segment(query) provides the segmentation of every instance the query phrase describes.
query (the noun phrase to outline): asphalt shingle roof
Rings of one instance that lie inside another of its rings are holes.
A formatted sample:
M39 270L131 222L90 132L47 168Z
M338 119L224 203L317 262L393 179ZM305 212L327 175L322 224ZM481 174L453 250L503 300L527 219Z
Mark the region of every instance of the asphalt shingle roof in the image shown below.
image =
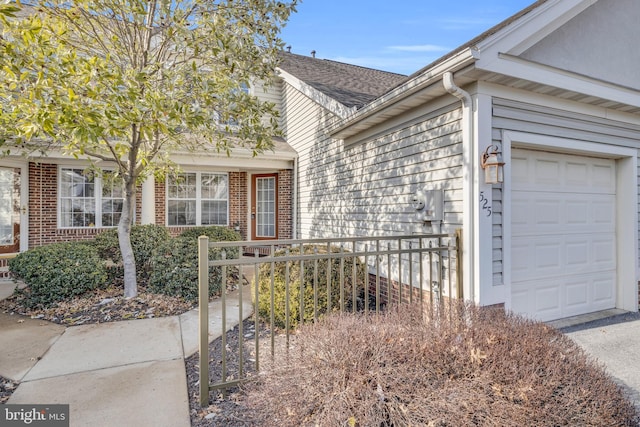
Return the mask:
M379 97L407 79L405 75L382 71L335 61L304 56L286 52L281 52L279 68L296 77L305 83L348 107L354 107L359 108Z

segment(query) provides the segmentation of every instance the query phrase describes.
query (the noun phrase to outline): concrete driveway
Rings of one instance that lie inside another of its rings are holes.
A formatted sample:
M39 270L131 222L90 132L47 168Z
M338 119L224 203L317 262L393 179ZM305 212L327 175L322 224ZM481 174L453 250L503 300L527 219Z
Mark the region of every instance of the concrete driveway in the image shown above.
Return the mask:
M625 389L629 396L640 410L640 312L626 313L573 326L566 327L558 329L571 338L590 355L603 365L607 372Z

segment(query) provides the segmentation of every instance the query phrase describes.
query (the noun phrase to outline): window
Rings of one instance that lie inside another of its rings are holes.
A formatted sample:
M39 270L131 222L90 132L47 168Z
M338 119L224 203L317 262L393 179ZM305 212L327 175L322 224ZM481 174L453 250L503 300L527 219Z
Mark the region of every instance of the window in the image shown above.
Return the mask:
M167 225L172 226L226 225L228 225L228 174L214 173L195 173L187 172L168 177L167 182Z
M228 126L233 129L239 126L239 122L237 118L232 114L237 107L237 102L232 101L224 108L228 116L225 119L225 115L218 110L215 114L215 119L218 124L224 126ZM246 83L241 83L239 88L232 90L232 96L240 99L244 96L252 94L249 87Z
M269 238L276 238L276 176L270 177L256 177L255 182L256 212L256 237Z
M123 188L112 171L104 171L101 175L84 169L68 168L60 168L59 183L60 204L59 227L64 228L105 227L112 227L117 226L121 215L124 200Z

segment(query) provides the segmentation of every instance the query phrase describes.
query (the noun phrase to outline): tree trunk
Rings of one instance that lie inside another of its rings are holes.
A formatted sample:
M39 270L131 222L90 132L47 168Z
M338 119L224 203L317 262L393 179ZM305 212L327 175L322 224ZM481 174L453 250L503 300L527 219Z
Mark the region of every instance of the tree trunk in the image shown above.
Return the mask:
M137 286L136 269L135 260L130 238L135 202L136 188L134 179L125 179L125 195L122 212L118 226L118 237L120 249L123 258L124 276L124 294L125 298L131 298L136 297L138 293Z

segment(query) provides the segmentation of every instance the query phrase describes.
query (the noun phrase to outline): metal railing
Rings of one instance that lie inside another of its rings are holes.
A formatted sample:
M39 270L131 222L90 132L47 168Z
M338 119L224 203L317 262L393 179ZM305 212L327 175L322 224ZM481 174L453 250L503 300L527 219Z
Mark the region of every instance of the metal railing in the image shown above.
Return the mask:
M200 402L202 406L208 405L210 391L220 389L225 391L246 379L245 340L243 326L243 292L252 292L254 331L252 335L253 369L260 370L260 322L266 324L270 341L270 355L275 358L275 344L276 330L280 329L287 347L293 324L316 320L324 313L335 311L382 311L387 304L418 303L425 309L432 309L448 298L462 298L462 289L460 264L461 254L460 230L454 234L435 234L348 238L227 242L212 242L205 236L199 237L199 336ZM209 374L209 326L208 311L210 275L212 269L219 269L222 309L220 359L222 370L219 380L211 384ZM236 371L229 373L227 367L228 349L227 336L227 287L231 280L228 273L230 268L240 270L237 286L238 298L238 342ZM252 276L248 290L243 290L243 276ZM284 303L276 295L276 287L284 296ZM231 259L227 259L227 253L239 254ZM294 319L291 314L297 306L297 314ZM280 317L280 322L276 322L276 311Z

